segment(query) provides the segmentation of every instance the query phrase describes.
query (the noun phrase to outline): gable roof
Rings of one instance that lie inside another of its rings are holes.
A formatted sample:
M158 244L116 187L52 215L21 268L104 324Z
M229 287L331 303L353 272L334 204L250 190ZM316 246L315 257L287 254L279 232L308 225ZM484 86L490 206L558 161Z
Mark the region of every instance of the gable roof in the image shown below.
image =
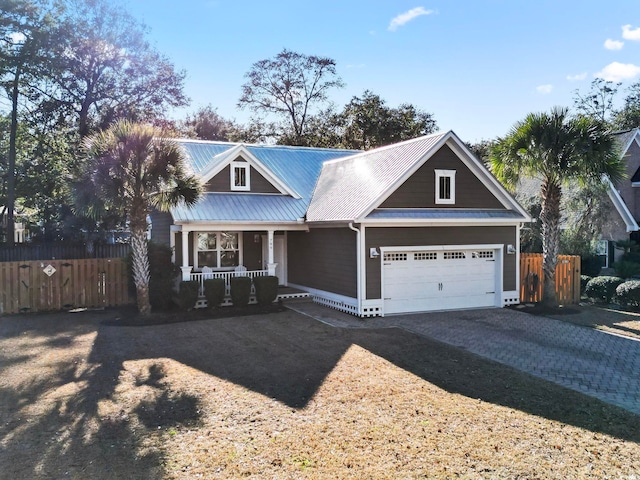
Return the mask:
M175 223L202 222L229 222L233 221L258 222L298 222L304 217L323 163L329 160L354 154L359 151L339 149L257 145L184 139L180 139L176 142L183 148L189 168L205 181L213 177L240 155L255 168L283 194L281 195L248 193L244 192L222 193L206 192L197 204L191 207L179 206L171 209Z
M603 181L607 189L607 193L615 208L618 214L625 224L627 232L637 231L640 229L638 225L618 191L608 177L603 176ZM533 177L523 177L518 181L517 191L520 198L530 198L539 197L542 183L541 179ZM576 189L580 188L575 181L568 188Z
M640 128L635 128L627 131L617 132L613 133L614 140L615 140L620 150L622 155L625 155L634 141L640 145Z
M352 221L361 222L366 218L380 218L383 214L375 209L439 150L445 144L452 148L460 159L485 185L502 204L506 210L516 212L515 220L529 221L529 215L468 149L453 132L449 131L423 137L376 149L325 163L320 174L311 203L307 212L307 220L311 222ZM433 219L433 209L412 209L412 218ZM393 219L404 217L387 210Z

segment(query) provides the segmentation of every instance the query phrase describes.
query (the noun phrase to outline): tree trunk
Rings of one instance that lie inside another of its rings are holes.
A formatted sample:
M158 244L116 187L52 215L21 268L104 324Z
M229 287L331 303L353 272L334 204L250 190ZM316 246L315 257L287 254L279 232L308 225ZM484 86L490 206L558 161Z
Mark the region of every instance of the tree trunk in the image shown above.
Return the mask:
M146 235L146 231L139 228L132 228L131 235L132 259L133 278L136 289L138 311L142 315L149 315L151 311L149 296L149 283L150 275L149 268L148 247Z
M12 103L9 146L7 180L7 213L6 242L8 246L14 246L15 242L15 221L14 217L15 205L15 168L17 152L16 153L17 131L18 125L17 116L19 92L19 85L21 73L21 68L19 64L16 69L12 85L11 97Z
M558 257L560 231L559 227L560 219L560 211L561 189L559 183L545 181L541 187L542 203L542 208L540 218L542 222L543 246L543 260L544 286L542 302L544 305L554 307L558 305L556 293L556 279L555 274Z

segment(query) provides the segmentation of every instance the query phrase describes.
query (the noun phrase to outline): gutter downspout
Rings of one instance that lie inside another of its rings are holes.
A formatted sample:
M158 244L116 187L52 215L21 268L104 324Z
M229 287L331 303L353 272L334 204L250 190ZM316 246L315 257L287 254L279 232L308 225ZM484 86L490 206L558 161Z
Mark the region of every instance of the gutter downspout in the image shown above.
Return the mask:
M361 230L353 226L353 222L349 222L348 227L352 230L356 232L357 236L356 242L357 246L356 254L357 266L357 287L358 315L362 317L362 296L363 284L361 264L361 256L362 252L361 239Z

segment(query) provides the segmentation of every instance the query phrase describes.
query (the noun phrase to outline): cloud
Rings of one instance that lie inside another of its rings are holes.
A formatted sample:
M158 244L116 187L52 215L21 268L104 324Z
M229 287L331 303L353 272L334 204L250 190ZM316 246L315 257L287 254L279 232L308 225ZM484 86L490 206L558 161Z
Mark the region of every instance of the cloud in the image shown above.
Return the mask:
M569 75L565 78L570 81L580 81L585 80L587 76L587 72L584 72L579 74L573 75Z
M550 94L553 89L553 85L549 84L544 84L546 85L540 85L536 87L537 92L538 92L545 95L548 94Z
M632 30L630 25L625 25L623 26L622 27L622 37L627 40L640 41L640 27L637 28Z
M604 67L601 71L594 74L595 77L604 79L606 81L618 82L634 78L640 74L640 66L632 64L624 64L617 62L613 62Z
M417 7L412 9L398 15L392 19L388 27L388 31L396 31L398 27L402 26L414 19L420 16L433 14L435 12L432 10L427 10L423 7Z
M624 42L610 39L607 39L604 43L604 47L609 50L620 50L624 47Z

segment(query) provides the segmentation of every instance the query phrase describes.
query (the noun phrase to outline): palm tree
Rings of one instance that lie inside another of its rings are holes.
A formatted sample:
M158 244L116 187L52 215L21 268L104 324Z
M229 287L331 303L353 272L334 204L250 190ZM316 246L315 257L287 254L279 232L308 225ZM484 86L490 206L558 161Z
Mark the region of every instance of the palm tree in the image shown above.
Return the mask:
M150 314L149 289L149 264L147 238L147 216L153 208L164 211L183 202L190 206L199 200L202 188L197 178L186 172L182 150L176 143L161 136L161 132L152 126L123 121L118 121L106 130L87 137L84 142L86 161L79 187L78 204L82 210L96 218L105 212L116 213L128 221L131 236L133 278L136 289L138 310L143 315Z
M520 175L541 179L541 190L542 210L540 216L542 224L544 286L543 303L552 306L557 306L555 274L559 247L562 185L573 179L582 184L601 181L604 174L615 183L623 177L624 167L613 140L603 123L585 116L570 117L568 109L556 107L549 113L531 113L523 120L515 124L506 137L497 140L490 152L490 167L495 176L509 187L515 188Z

